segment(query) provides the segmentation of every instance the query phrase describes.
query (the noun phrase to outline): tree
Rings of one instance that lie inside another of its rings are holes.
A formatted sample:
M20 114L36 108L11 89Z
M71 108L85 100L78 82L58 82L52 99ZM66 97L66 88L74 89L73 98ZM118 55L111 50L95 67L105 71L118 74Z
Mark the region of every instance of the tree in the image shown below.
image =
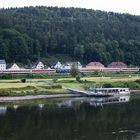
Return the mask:
M72 68L71 66L71 71L70 72L72 77L76 77L79 73L79 71L78 67L76 63L73 63Z

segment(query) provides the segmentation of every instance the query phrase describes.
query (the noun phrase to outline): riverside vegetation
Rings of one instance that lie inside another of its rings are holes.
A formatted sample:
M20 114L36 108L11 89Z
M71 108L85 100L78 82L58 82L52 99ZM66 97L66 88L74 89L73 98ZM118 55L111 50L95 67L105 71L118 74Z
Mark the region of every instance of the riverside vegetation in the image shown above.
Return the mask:
M87 89L90 87L101 87L99 86L106 87L127 87L131 89L140 89L140 74L138 73L100 73L95 72L91 73L83 74L83 78L82 76L78 81L73 77L69 74L38 74L24 75L20 75L6 74L0 77L1 78L0 83L0 96L20 96L27 95L52 94L60 94L69 93L69 91L65 89L67 88L65 87L75 87L83 89ZM21 82L20 78L26 78L26 82L25 83Z

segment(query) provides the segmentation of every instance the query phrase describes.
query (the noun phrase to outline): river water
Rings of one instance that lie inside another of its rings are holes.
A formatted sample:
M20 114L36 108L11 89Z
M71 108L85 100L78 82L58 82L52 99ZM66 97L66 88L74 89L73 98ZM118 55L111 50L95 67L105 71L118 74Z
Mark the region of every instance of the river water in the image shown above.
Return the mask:
M140 98L131 98L127 96L119 98L77 98L70 98L54 100L43 100L30 102L18 103L19 102L13 103L0 103L0 140L140 140Z

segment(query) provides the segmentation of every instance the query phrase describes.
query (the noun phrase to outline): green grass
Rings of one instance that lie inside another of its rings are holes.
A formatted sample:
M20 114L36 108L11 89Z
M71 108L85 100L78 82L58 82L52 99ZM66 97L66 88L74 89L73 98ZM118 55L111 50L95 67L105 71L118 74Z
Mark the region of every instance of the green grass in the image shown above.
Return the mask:
M140 77L135 74L135 76L128 76L128 74L125 78L125 76L119 77L118 74L114 74L118 76L114 77L94 77L90 76L81 78L80 82L78 82L74 79L76 78L69 77L68 79L68 77L56 79L54 81L54 78L50 79L27 79L27 82L25 83L21 83L20 79L15 79L11 80L5 79L7 80L0 80L0 96L9 96L22 95L26 95L49 94L66 93L70 93L64 88L70 87L85 88L93 86L102 85L103 85L106 87L128 87L131 89L140 89Z

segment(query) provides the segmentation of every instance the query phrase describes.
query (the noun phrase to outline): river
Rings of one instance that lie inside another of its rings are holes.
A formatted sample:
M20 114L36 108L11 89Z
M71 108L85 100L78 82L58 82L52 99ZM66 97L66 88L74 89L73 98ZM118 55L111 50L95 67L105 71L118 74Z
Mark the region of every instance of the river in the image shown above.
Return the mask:
M54 99L34 101L32 102L29 101L21 103L17 102L13 103L0 103L0 140L140 140L140 98L132 98L126 96L122 98L76 98Z

